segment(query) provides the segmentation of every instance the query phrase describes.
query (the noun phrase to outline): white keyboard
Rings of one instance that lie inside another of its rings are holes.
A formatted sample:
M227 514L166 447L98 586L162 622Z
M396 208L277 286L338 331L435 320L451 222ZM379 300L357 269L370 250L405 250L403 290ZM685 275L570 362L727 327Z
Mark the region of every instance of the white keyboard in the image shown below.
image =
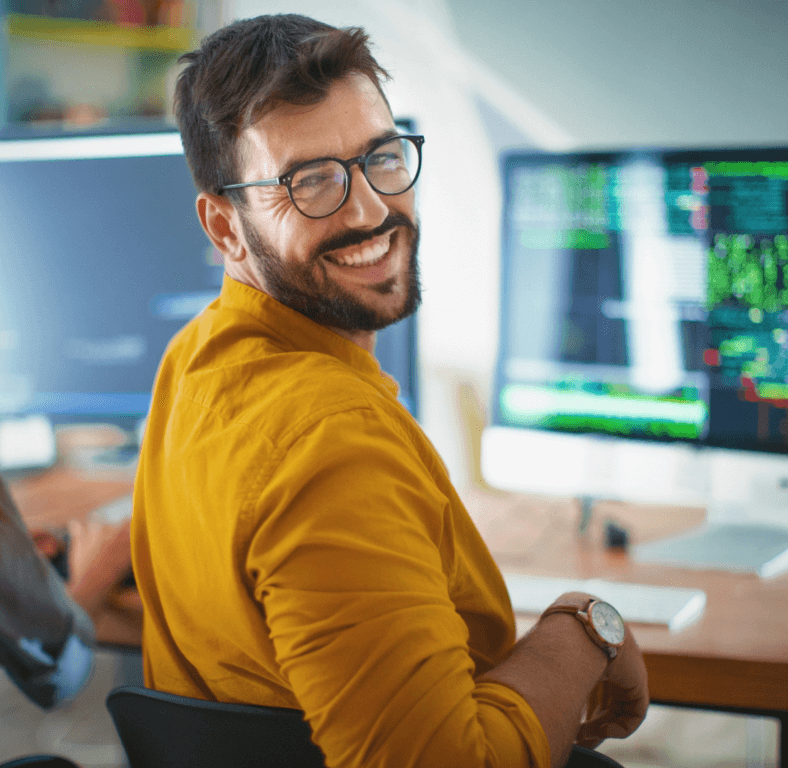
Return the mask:
M594 579L589 580L537 577L511 573L503 573L514 612L540 614L561 594L572 591L585 592L611 603L627 622L664 625L672 632L677 632L697 620L703 613L706 603L706 595L704 591L697 589L665 587L611 582Z

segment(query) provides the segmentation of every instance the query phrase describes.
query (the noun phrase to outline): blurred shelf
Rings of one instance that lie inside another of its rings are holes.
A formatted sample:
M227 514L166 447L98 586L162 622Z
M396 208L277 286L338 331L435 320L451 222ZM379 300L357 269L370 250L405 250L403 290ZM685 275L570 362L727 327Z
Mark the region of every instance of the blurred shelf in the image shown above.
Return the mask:
M7 32L9 36L41 41L85 45L106 46L124 49L181 52L193 48L199 40L199 33L194 29L186 27L171 27L161 26L149 27L118 24L108 22L47 17L18 14L9 14L6 18Z

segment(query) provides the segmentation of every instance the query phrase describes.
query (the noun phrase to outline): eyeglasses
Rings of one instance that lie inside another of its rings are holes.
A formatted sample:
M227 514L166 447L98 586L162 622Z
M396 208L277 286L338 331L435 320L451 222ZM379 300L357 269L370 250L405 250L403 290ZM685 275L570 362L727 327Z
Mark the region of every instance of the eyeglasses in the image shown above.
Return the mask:
M415 183L421 170L421 149L425 138L420 135L396 135L384 139L373 146L366 154L347 160L330 157L321 158L301 163L280 177L258 181L225 185L219 191L219 195L228 190L254 186L285 186L291 200L300 213L309 218L317 219L329 216L339 210L349 197L351 185L351 170L354 165L359 165L367 181L376 192L383 195L398 195L408 191Z

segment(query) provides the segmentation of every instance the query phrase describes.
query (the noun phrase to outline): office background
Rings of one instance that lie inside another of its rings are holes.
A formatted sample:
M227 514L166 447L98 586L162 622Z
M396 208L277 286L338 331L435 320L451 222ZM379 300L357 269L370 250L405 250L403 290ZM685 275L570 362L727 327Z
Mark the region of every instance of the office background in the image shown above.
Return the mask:
M460 486L474 477L476 439L490 395L498 322L500 211L498 152L514 145L550 150L584 147L788 144L788 101L783 97L788 70L784 39L788 28L788 3L763 0L662 0L657 3L592 0L564 2L513 0L346 0L329 4L318 0L238 0L224 4L205 2L195 9L194 24L203 33L233 19L260 13L301 12L340 25L359 24L369 29L381 61L393 74L390 96L396 116L411 118L426 137L424 174L419 184L419 203L423 224L421 257L425 304L420 311L421 419ZM86 82L96 104L121 102L137 82L141 102L156 92L143 61L118 56L112 47L51 44L46 63L33 44L8 46L4 37L3 68L7 76L24 69L41 75L58 98L84 92ZM4 94L9 110L30 95L21 90ZM168 61L163 79L170 89L176 70Z
M7 114L14 120L47 94L52 102L82 105L71 119L89 121L91 113L171 115L170 95L177 72L177 50L231 19L267 12L301 12L340 25L360 24L369 30L381 61L394 75L389 90L395 115L413 119L426 138L424 173L418 185L423 230L421 256L425 303L420 311L421 420L460 486L472 481L477 467L478 434L490 397L498 328L500 213L499 151L514 146L553 150L581 147L765 145L788 143L788 103L781 95L788 80L788 61L784 55L784 34L788 29L788 3L702 0L624 3L619 0L568 0L564 2L497 0L483 5L465 0L346 0L328 5L320 0L203 0L195 5L172 0L168 3L137 3L147 15L172 24L166 49L128 55L128 48L76 40L65 43L15 34L3 36L4 97ZM5 0L8 10L53 12L64 3Z
M265 9L305 11L339 24L361 23L371 31L382 61L394 74L391 96L395 111L412 117L427 137L424 175L420 183L420 206L423 222L422 268L425 300L421 311L422 421L460 484L470 478L475 460L464 448L473 445L474 402L484 408L489 401L496 342L499 287L500 191L497 154L509 146L527 146L548 150L584 147L784 144L788 139L788 106L781 96L788 71L782 38L788 27L788 6L784 3L708 2L704 0L624 3L610 0L560 2L501 0L487 4L458 0L418 2L345 1L326 9L321 2L266 2ZM257 0L236 0L232 16L251 15L261 7Z

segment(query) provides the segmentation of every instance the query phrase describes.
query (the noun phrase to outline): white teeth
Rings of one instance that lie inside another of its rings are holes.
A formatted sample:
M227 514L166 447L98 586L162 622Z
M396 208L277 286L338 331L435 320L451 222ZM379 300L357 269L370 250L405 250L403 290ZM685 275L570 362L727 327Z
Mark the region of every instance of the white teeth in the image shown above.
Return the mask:
M351 266L368 266L376 263L381 260L388 250L389 246L389 238L386 238L384 241L376 245L367 245L357 252L352 254L347 254L333 257L333 260L340 265Z

